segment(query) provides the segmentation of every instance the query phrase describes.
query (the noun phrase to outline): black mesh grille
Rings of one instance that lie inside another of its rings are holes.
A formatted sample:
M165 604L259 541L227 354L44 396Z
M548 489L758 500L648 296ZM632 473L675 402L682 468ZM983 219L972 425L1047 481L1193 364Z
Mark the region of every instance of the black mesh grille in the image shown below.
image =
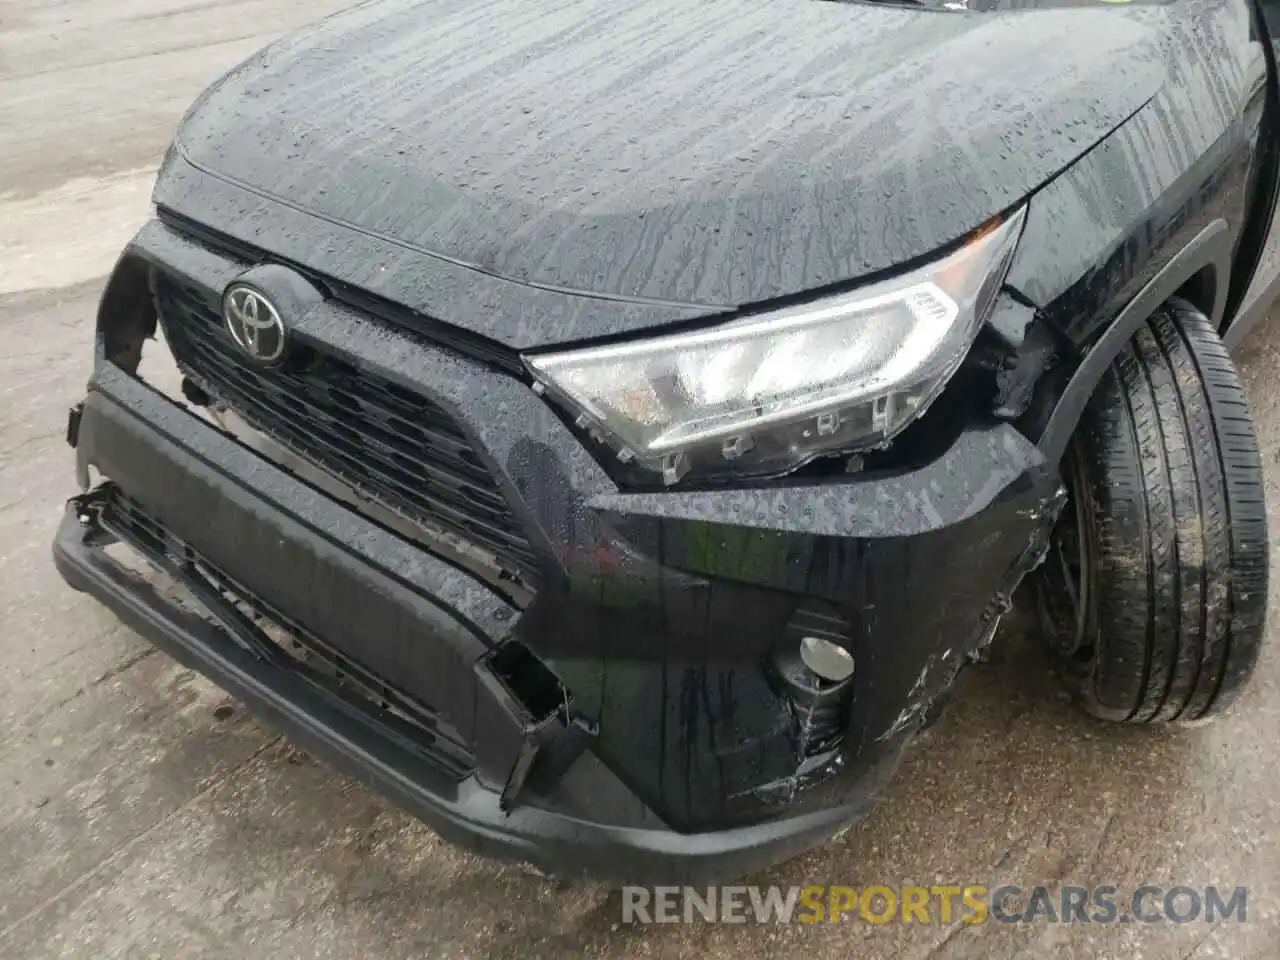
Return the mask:
M501 566L529 585L537 584L537 563L527 541L490 473L450 415L424 396L357 368L337 357L307 349L281 367L263 370L246 363L203 293L161 274L155 283L157 308L177 363L194 382L273 438L407 519L438 528L492 554Z
M445 734L436 713L336 651L318 635L283 614L173 535L138 502L113 488L103 507L101 521L106 528L153 562L161 562L199 599L213 597L210 612L216 617L240 616L259 642L280 651L282 661L373 715L381 723L401 734L411 749L460 782L474 770L474 756L455 737ZM284 632L286 642L281 644L279 630Z

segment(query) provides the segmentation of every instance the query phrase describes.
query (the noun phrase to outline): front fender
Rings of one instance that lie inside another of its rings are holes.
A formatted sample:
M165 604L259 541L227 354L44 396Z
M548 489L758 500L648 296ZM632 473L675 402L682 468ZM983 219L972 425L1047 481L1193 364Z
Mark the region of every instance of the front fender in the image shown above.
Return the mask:
M1233 261L1246 223L1259 150L1268 79L1267 59L1247 4L1225 2L1191 13L1180 30L1169 37L1169 76L1156 95L1115 131L1030 199L1023 236L1006 284L1058 346L1058 361L1036 384L1034 402L1019 423L1051 463L1059 461L1091 393L1124 344L1157 306L1176 294L1188 298L1221 327L1229 301Z

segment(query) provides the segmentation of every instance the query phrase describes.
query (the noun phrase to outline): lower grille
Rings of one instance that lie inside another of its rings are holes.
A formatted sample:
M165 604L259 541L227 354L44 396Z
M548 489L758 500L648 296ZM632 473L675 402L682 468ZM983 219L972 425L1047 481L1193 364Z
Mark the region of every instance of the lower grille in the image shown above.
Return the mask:
M476 761L468 749L444 729L437 715L430 708L409 697L333 649L320 636L280 612L173 535L135 500L111 486L99 517L104 528L152 562L174 576L212 616L254 638L255 652L268 651L273 661L295 671L370 716L397 736L403 745L458 782L473 772Z
M263 370L245 362L206 293L161 273L155 283L156 308L178 365L198 386L278 442L404 518L490 555L500 569L529 586L536 586L538 567L534 553L492 475L457 424L443 409L420 394L358 368L336 356L303 347L283 366Z

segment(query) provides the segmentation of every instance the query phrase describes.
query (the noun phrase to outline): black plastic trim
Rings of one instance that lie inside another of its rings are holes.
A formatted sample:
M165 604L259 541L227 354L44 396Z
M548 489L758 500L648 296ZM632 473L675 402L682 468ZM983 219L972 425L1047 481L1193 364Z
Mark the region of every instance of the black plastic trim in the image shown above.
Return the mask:
M694 882L732 877L759 870L818 845L853 820L872 800L763 824L703 834L682 834L669 830L648 830L597 824L531 806L520 806L508 813L501 810L500 795L471 777L457 784L390 738L372 721L351 710L299 676L251 655L216 625L162 597L154 587L87 542L75 509L70 507L61 524L53 549L57 570L72 587L96 597L136 631L189 668L198 671L271 722L303 748L366 783L430 825L446 839L486 855L529 861L547 872L590 875L632 882Z
M1157 308L1171 297L1198 272L1210 265L1216 272L1213 310L1210 318L1216 328L1220 328L1226 304L1227 284L1231 271L1232 237L1226 220L1216 219L1203 229L1155 275L1129 303L1088 352L1067 383L1037 443L1041 452L1049 463L1059 462L1095 388L1123 347Z

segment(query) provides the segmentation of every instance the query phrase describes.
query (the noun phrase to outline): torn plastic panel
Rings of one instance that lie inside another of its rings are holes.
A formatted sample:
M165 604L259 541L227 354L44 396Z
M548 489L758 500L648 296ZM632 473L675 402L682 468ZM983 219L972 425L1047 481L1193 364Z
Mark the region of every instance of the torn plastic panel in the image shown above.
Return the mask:
M72 501L87 544L99 547L122 542L171 582L173 587L205 611L249 653L277 667L291 670L369 715L431 763L461 778L475 774L485 781L496 756L514 756L501 795L501 809L509 811L524 798L524 789L549 790L588 747L594 734L590 723L575 714L571 698L559 680L524 646L512 640L476 663L477 682L498 685L510 712L502 715L510 732L504 739L496 722L476 736L477 752L463 742L460 734L437 713L396 689L299 623L288 618L180 540L110 481Z
M514 712L522 723L519 748L508 779L501 791L501 808L508 811L516 804L526 787L538 793L551 788L590 745L596 734L593 722L578 713L569 693L557 676L522 643L512 640L505 643L476 667L502 685L510 696ZM482 673L482 682L489 682Z
M1036 309L1014 292L1007 290L999 299L987 322L987 330L993 335L990 339L998 345L998 357L995 362L995 391L991 408L994 415L1002 420L1016 421L1025 414L1031 405L1044 376L1050 368L1070 347L1054 329L1038 315Z
M131 250L126 250L119 260L99 304L97 330L100 348L106 358L127 372L136 372L141 360L144 343L155 335L157 328L157 318L151 294L150 275L151 267L146 261Z

